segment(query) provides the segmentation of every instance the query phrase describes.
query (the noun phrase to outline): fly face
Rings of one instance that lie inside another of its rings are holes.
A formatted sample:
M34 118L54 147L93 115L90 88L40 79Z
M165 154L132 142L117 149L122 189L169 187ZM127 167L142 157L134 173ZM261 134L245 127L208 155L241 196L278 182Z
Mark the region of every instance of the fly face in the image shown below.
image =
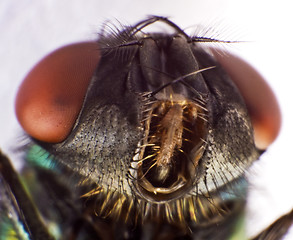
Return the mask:
M239 91L220 65L200 43L209 39L188 36L172 22L163 17L153 17L115 34L101 36L97 43L96 69L90 81L81 82L80 89L72 88L71 84L64 84L63 88L54 91L55 84L63 84L63 78L57 83L58 77L45 87L28 78L20 89L16 104L18 117L26 132L31 135L34 142L41 147L60 168L63 176L51 175L42 170L37 170L48 177L59 179L51 189L55 196L58 190L54 190L59 183L73 193L74 204L64 204L70 210L72 205L81 214L87 214L94 229L107 224L118 233L135 231L135 237L139 238L146 233L142 228L143 224L159 223L169 235L172 231L167 226L176 226L179 232L175 236L202 235L204 239L214 239L213 228L221 231L219 238L226 239L233 231L237 216L241 215L245 201L246 185L244 172L259 156L261 152L255 147L253 131L244 101ZM173 30L173 34L145 33L145 28L157 22L163 22ZM82 187L81 191L72 189L73 176L77 177L77 181ZM40 102L43 103L41 117L36 115ZM51 123L51 119L61 119L58 126ZM44 133L52 134L53 138L38 134L45 129ZM25 83L32 89L31 94L24 94L27 89ZM40 101L32 100L43 91ZM69 184L64 182L64 176L72 180ZM43 109L49 109L49 114L42 113ZM66 202L59 196L57 202ZM43 127L50 125L50 132ZM69 105L69 113L64 110Z
M66 140L56 144L38 143L57 159L56 160L96 184L105 200L109 192L117 194L117 198L128 199L120 206L136 212L145 208L138 217L149 216L157 218L158 212L154 215L147 209L159 208L159 215L171 221L169 210L174 205L182 207L187 196L192 196L187 205L197 205L201 198L212 198L222 188L243 177L244 171L259 155L259 151L255 148L251 124L244 102L236 87L219 65L194 39L190 39L181 31L166 21L176 31L170 35L141 33L146 25L156 21L165 21L164 19L155 17L123 31L114 37L103 36L99 42L101 54L100 62L88 88L82 108L73 128ZM192 217L187 211L182 213L178 212L175 218L184 219L186 213L188 218ZM109 209L113 208L116 203L109 200ZM200 213L196 218L201 218L206 213ZM139 205L132 203L139 201Z

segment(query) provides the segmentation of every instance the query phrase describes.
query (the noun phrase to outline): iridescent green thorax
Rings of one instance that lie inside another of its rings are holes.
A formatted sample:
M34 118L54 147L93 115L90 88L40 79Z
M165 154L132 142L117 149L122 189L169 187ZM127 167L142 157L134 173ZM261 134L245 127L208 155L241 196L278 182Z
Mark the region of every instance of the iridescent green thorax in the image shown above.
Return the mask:
M231 218L235 223L234 231L231 240L243 233L242 225L243 221L243 209L245 202L247 183L244 176L208 195L190 195L183 198L157 204L148 202L133 195L120 194L119 192L114 192L101 186L82 195L77 196L83 203L94 201L94 207L89 215L93 218L104 218L113 219L109 222L117 221L130 226L143 225L148 224L152 222L162 224L170 224L184 232L188 232L188 228L195 226L199 226L217 222L221 223L224 219ZM55 169L54 161L46 151L38 146L33 145L27 150L27 162L38 167L34 171L44 170L54 172L54 176L58 178ZM42 183L38 183L37 177L32 179L31 175L26 170L25 174L27 183L32 185L27 187L32 191L36 202L40 201L38 191L44 190ZM55 236L59 235L63 227L61 221L55 218L46 220L49 226L56 226L51 228ZM47 208L50 206L40 204L39 208ZM56 209L52 208L50 211L54 212ZM79 184L75 182L77 189ZM82 183L87 185L87 182Z
M80 110L68 136L60 142L55 143L32 139L35 143L28 147L25 166L22 173L28 190L42 218L52 235L65 238L74 235L76 239L85 239L85 235L92 239L112 239L121 236L130 239L182 238L187 239L198 238L206 240L236 238L236 232L240 234L246 197L247 183L244 177L245 171L261 154L254 144L253 130L245 103L238 89L223 68L201 44L202 37L190 37L174 23L165 18L154 16L112 35L102 35L98 41L100 58L95 72L89 85ZM157 22L164 22L172 30L170 34L162 33L146 33L146 27Z
M26 158L27 162L33 166L37 166L43 168L43 169L54 170L52 169L57 170L56 165L56 161L52 155L37 144L32 144L27 150Z
M4 216L2 217L1 215L0 220L0 239L11 240L28 240L30 239L28 234L25 229L22 222L17 219L19 217L15 216L11 216L10 214L10 217ZM2 214L3 214L2 210L1 213Z

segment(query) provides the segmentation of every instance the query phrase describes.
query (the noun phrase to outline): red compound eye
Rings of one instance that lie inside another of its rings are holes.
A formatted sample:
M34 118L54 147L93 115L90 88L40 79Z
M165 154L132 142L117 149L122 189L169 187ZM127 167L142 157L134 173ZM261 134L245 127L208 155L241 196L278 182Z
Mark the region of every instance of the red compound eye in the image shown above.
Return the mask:
M81 108L90 80L99 62L100 56L97 43L91 42L85 42L71 45L61 48L50 54L37 64L27 76L20 87L16 100L16 114L19 121L25 131L33 137L41 141L55 143L63 141L69 134L73 126ZM268 147L275 139L279 133L281 122L281 115L279 107L275 97L271 89L261 76L248 64L239 58L229 53L225 53L212 49L215 56L239 88L244 98L251 116L255 134L255 141L258 148L263 149Z
M240 58L228 53L212 49L215 56L238 87L245 101L253 124L256 146L260 149L265 149L277 138L281 125L281 114L279 106L275 96L272 90L260 74L251 66Z
M17 118L25 131L32 137L45 142L55 143L63 141L69 134L76 120L83 103L84 98L90 81L95 69L99 63L100 55L98 48L98 44L93 42L84 42L63 47L55 51L47 56L36 65L29 73L24 80L19 89L16 99L15 108Z

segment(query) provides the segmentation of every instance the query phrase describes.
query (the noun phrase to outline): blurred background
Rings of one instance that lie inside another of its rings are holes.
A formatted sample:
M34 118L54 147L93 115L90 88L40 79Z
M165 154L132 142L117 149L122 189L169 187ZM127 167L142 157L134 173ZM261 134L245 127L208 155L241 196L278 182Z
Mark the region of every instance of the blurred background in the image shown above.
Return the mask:
M0 147L13 158L13 149L18 143L17 137L22 133L14 114L14 100L18 86L31 68L44 56L60 46L75 42L96 39L102 24L109 20L114 21L119 20L122 24L131 25L151 14L170 17L173 21L189 33L203 32L209 28L207 36L221 38L225 40L241 40L246 42L226 46L227 50L234 52L254 66L267 80L278 98L283 118L281 133L276 141L253 167L249 175L251 183L251 188L247 213L249 221L247 225L250 236L257 233L279 216L289 211L293 206L293 158L291 154L293 127L293 103L291 63L293 29L291 25L293 24L292 3L288 0L271 1L267 0L249 0L245 1L235 0L151 0L141 1L113 0L109 1L95 0L80 1L76 0L42 0L1 0L0 5L0 105L1 109L0 118ZM293 239L293 229L285 239Z

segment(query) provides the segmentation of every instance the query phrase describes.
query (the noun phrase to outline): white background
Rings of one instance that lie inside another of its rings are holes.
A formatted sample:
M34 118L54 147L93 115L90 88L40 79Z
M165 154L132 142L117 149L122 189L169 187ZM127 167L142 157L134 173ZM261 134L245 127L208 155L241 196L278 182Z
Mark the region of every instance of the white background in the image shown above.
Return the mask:
M252 172L251 177L252 184L248 212L249 219L248 228L251 235L263 228L280 215L293 208L293 168L292 147L293 121L292 60L293 46L292 42L293 32L292 1L248 0L244 1L236 0L152 0L138 1L116 0L62 0L0 0L0 147L12 156L11 147L18 145L17 137L21 132L14 115L14 98L18 87L21 81L36 62L45 55L55 49L66 44L96 38L98 30L104 21L117 19L124 24L133 24L151 14L167 16L182 28L193 27L198 24L215 29L226 39L249 41L228 47L228 49L237 53L253 65L269 82L279 101L282 110L283 120L281 133L276 141L257 163ZM293 239L293 233L287 239Z

